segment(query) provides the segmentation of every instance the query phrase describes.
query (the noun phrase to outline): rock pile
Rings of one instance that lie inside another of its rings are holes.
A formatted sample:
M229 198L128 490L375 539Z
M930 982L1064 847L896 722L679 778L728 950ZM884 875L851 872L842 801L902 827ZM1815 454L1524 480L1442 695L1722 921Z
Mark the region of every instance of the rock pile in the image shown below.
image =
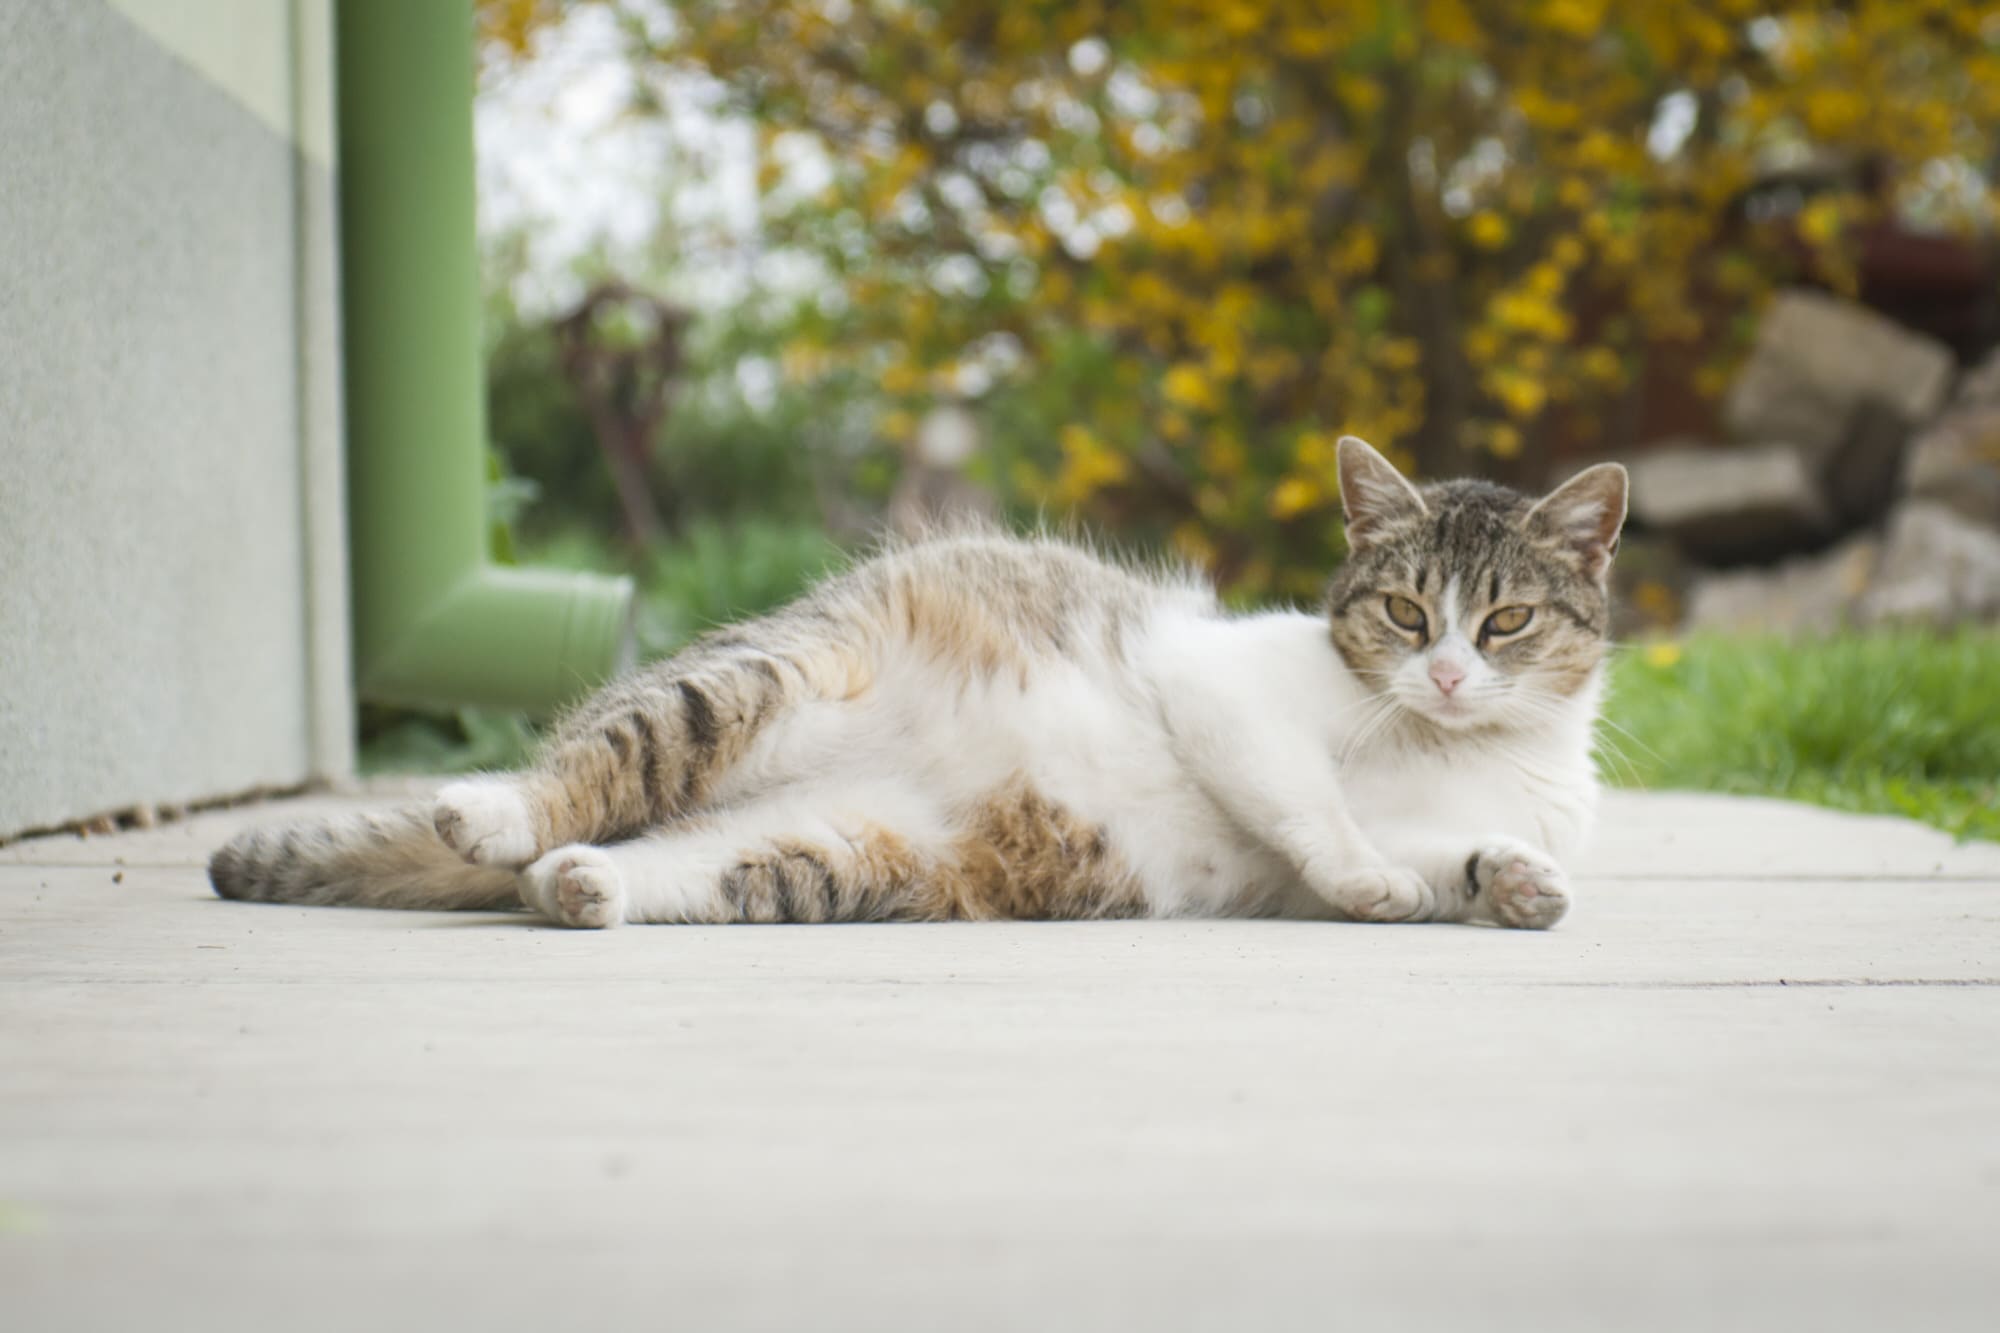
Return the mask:
M1850 302L1818 292L1798 291L1779 295L1761 324L1755 348L1724 402L1724 423L1737 443L1723 446L1684 442L1647 454L1633 465L1632 514L1639 538L1663 541L1693 572L1685 602L1688 628L1806 633L1888 623L1943 625L2000 619L2000 353L1961 376L1947 347Z

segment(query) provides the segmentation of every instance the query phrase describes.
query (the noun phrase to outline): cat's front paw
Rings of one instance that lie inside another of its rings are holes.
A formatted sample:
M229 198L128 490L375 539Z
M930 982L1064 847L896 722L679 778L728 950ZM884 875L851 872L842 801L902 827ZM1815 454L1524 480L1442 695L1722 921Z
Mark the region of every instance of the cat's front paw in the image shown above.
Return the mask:
M1374 922L1400 922L1424 919L1432 914L1434 896L1428 883L1415 871L1395 864L1341 872L1326 883L1320 891L1332 905L1355 920Z
M533 861L541 851L533 817L525 798L515 783L502 779L484 778L449 783L439 791L433 807L433 825L440 839L472 864L519 868Z
M581 844L557 849L535 861L522 872L522 896L525 903L557 923L575 928L602 928L622 923L625 915L625 894L622 875L609 854L600 848Z
M1525 843L1510 839L1497 839L1477 851L1468 869L1477 909L1484 908L1480 913L1505 926L1545 930L1560 921L1571 903L1566 874L1552 858Z

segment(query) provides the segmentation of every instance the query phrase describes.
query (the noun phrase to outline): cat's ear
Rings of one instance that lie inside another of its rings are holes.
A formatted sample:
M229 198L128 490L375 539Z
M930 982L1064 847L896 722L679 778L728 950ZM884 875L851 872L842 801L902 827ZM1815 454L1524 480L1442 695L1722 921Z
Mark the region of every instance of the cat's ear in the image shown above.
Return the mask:
M1341 496L1346 515L1346 531L1349 550L1360 551L1387 531L1408 520L1423 516L1427 511L1419 492L1382 454L1356 436L1343 436L1337 444L1337 468Z
M1628 476L1625 468L1613 462L1590 466L1540 501L1525 519L1530 533L1563 548L1579 561L1586 576L1602 584L1618 546L1619 536L1627 512Z

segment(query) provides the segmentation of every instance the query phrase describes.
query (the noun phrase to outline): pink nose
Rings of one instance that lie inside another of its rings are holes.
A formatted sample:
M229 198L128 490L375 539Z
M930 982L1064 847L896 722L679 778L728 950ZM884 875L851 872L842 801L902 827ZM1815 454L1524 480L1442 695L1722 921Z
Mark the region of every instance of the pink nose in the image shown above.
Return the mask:
M1440 660L1431 662L1429 669L1429 675L1440 692L1447 696L1451 695L1465 677L1465 670L1455 664Z

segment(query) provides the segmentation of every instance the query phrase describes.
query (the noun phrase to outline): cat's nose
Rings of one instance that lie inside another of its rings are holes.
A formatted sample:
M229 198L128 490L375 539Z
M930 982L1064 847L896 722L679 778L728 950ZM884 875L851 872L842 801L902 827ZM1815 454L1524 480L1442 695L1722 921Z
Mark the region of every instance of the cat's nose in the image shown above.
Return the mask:
M1464 668L1446 660L1434 660L1429 667L1429 676L1443 695L1450 696L1467 675Z

